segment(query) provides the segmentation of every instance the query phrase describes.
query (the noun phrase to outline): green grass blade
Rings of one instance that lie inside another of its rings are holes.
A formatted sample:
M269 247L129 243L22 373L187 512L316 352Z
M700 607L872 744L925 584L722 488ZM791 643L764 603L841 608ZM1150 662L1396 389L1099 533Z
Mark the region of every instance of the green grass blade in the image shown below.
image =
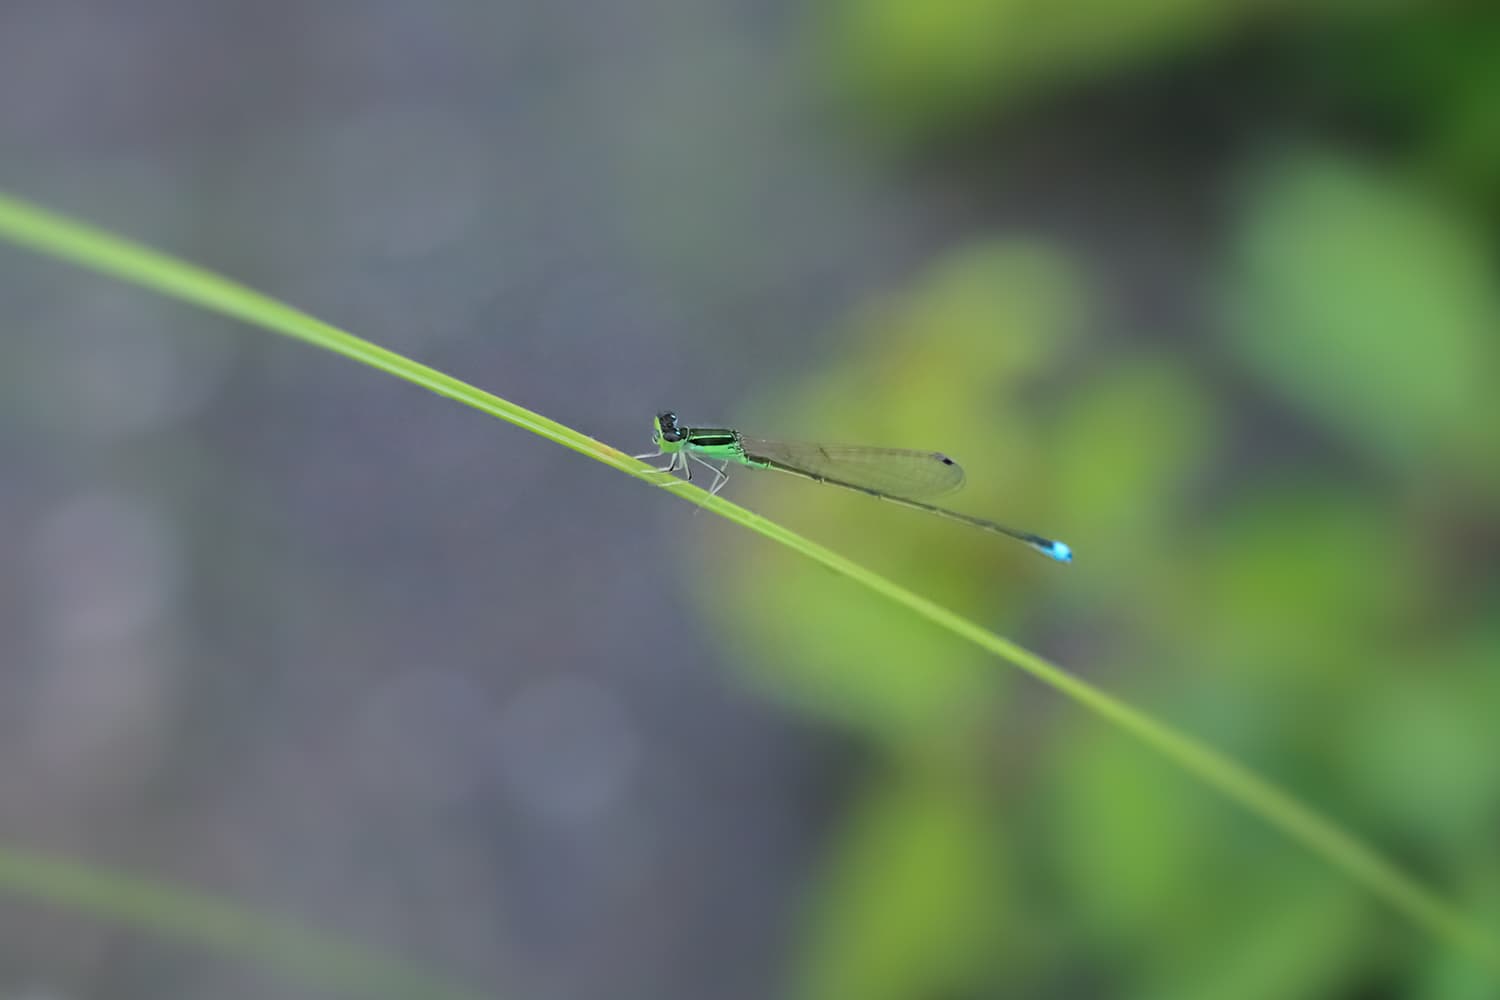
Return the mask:
M1123 729L1323 859L1437 937L1474 957L1500 978L1500 945L1493 932L1475 923L1360 840L1281 789L1199 741L1155 719L1020 646L778 524L681 480L669 479L623 453L556 422L340 330L220 276L0 194L0 235L38 252L77 264L341 354L483 411L655 485L794 550L1008 662Z
M0 846L0 891L27 896L225 954L252 959L297 975L307 982L354 995L409 1000L477 1000L482 994L452 986L437 977L275 917L263 915L203 894L63 858Z

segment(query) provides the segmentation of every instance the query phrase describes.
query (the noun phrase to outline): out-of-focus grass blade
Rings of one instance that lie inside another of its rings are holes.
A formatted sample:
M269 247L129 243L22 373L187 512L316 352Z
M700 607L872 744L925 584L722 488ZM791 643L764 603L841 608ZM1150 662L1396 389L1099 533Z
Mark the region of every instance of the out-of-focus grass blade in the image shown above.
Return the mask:
M269 916L187 889L62 858L0 845L0 892L27 897L182 941L285 970L310 983L355 995L410 1000L477 1000L482 994L448 984L438 977L298 925L278 916Z

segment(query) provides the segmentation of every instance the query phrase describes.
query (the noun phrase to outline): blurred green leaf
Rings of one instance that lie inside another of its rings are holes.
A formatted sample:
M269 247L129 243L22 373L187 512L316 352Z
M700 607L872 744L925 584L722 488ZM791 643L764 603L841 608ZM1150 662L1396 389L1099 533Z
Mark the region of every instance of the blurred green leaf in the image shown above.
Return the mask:
M1180 639L1191 637L1196 644L1195 659L1235 667L1254 675L1291 674L1310 682L1343 687L1350 674L1365 669L1368 657L1386 649L1421 584L1415 574L1392 569L1412 565L1415 556L1390 514L1364 492L1303 477L1289 477L1242 496L1223 513L1214 539L1204 546L1191 585L1179 594Z
M1379 684L1363 685L1349 692L1344 723L1347 786L1381 827L1428 848L1433 856L1463 857L1494 845L1495 816L1500 815L1500 754L1496 753L1493 706L1479 677L1455 674L1429 653L1419 668L1405 667Z
M1159 935L1175 936L1180 921L1195 908L1214 905L1201 891L1205 878L1205 852L1211 845L1204 838L1205 806L1180 780L1156 766L1149 758L1107 733L1070 725L1042 762L1052 813L1046 827L1056 833L1055 860L1064 881L1091 924L1108 935L1139 946Z
M885 609L857 597L826 574L809 574L787 560L758 558L743 566L742 585L734 586L722 625L736 636L736 644L753 643L754 680L776 696L850 728L865 730L898 742L922 738L970 719L1002 681L966 650L951 643L935 642L933 636L888 613Z
M1234 907L1215 907L1197 927L1184 927L1186 935L1155 942L1162 952L1147 978L1161 977L1161 982L1144 988L1136 995L1153 1000L1314 1000L1343 994L1357 978L1369 953L1360 951L1365 925L1363 902L1341 885L1302 878L1297 867L1266 874L1255 884L1243 877L1233 885Z
M1500 422L1494 419L1493 390L1500 372L1500 306L1484 232L1453 209L1389 176L1332 157L1307 155L1286 160L1261 175L1250 190L1242 216L1226 304L1231 346L1253 371L1288 400L1371 453L1412 474L1440 470L1449 465L1484 465L1492 476L1500 465Z
M1144 359L1110 366L1107 372L1069 390L1067 407L1050 435L1049 470L1055 481L1057 523L1069 526L1072 544L1096 567L1078 586L1096 583L1115 589L1121 573L1129 574L1136 584L1127 598L1151 600L1162 573L1174 563L1184 531L1183 498L1219 447L1221 422L1216 404L1185 365L1167 359Z
M798 995L809 1000L890 1000L963 995L971 993L985 968L1006 954L1008 933L1002 918L1007 879L999 864L1004 853L987 805L971 788L953 777L928 773L907 774L879 785L855 808L813 900Z
M1237 817L1211 807L1133 748L1122 747L1111 735L1069 727L1047 765L1053 814L1045 826L1062 834L1053 861L1099 938L1130 955L1137 990L1122 989L1119 994L1173 1000L1245 1000L1326 996L1359 948L1363 902L1342 885L1312 878L1301 862L1269 854L1253 830L1240 838Z
M1495 994L1494 976L1486 976L1482 970L1446 949L1433 949L1418 979L1418 987L1409 994L1422 1000L1492 1000ZM1488 856L1472 860L1458 875L1458 884L1462 885L1467 907L1490 927L1500 927L1500 859L1491 852Z
M903 358L903 376L927 359L934 372L936 393L964 392L975 403L982 403L999 389L1013 390L1025 380L1048 375L1075 342L1093 295L1074 262L1054 247L1019 239L975 243L941 258L893 303L882 324L876 315L870 332L879 353ZM868 363L884 367L879 356Z

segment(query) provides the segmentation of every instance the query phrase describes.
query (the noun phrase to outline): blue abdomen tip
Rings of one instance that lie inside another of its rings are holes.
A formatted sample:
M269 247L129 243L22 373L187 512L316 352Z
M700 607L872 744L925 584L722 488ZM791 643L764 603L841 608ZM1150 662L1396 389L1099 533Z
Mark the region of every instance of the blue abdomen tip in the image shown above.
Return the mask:
M1071 548L1065 543L1060 541L1052 541L1049 546L1045 551L1048 556L1057 561L1068 563L1072 561L1073 555Z

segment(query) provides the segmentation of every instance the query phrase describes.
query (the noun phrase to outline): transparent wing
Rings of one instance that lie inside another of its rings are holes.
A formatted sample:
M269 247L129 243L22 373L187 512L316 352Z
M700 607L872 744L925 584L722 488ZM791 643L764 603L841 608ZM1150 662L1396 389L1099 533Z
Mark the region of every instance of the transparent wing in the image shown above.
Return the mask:
M765 440L741 436L741 442L748 459L765 461L789 471L863 490L870 490L898 497L922 498L939 496L959 490L966 480L963 470L953 459L939 452L860 446L829 445Z

